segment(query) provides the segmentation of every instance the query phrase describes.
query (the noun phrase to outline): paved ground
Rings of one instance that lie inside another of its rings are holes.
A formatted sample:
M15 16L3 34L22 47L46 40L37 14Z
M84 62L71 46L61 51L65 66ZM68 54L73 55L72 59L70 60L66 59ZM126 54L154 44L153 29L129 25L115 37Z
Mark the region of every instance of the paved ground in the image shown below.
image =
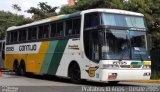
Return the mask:
M70 80L68 79L54 77L48 76L40 76L34 75L26 77L17 76L13 75L8 75L4 74L3 77L0 77L0 87L1 85L0 92L12 92L7 90L11 90L15 92L80 92L85 91L83 92L90 91L94 92L99 91L108 92L112 91L117 92L128 92L128 90L133 92L139 92L136 90L139 90L143 92L143 89L147 89L148 90L147 88L150 87L151 91L150 92L158 92L160 91L160 84L158 83L145 83L127 82L120 82L119 84L115 85L111 85L107 83L102 83L90 82L86 82L82 84L76 84L70 83ZM144 86L145 88L143 88Z

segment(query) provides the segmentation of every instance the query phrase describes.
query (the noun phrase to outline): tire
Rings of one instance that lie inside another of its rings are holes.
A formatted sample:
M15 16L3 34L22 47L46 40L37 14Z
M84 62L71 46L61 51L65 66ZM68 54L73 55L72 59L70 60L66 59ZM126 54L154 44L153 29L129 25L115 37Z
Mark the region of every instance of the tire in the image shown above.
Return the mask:
M19 71L21 76L25 76L26 75L26 71L25 64L22 63L19 67Z
M119 83L119 81L109 81L108 83L112 85L115 85Z
M16 75L20 75L19 71L19 67L18 63L14 63L13 67L13 71L14 71Z
M69 76L72 83L78 84L82 82L81 78L81 74L79 66L76 64L74 64L70 66L69 71Z

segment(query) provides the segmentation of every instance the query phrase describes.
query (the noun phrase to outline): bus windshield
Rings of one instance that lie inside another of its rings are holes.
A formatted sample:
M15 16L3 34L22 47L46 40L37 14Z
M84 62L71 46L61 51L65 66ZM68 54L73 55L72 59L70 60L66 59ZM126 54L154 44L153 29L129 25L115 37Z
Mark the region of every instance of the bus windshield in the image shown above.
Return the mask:
M122 59L127 59L131 58L129 56L129 35L128 35L126 30L110 30L106 31L99 31L99 37L102 42L101 45L101 49L102 57L100 58L105 59L119 59L124 58Z
M102 40L101 47L102 59L119 59L119 60L123 59L127 60L125 59L142 60L149 60L149 56L146 50L146 49L145 32L134 31L124 30L116 30L110 29L112 30L104 31L99 31L99 35L101 42Z
M85 31L84 36L84 41L85 51L86 55L89 59L97 61L102 59L103 60L139 60L149 60L149 58L150 58L146 48L146 37L145 37L146 32L137 31L127 30L109 29L99 29L95 30Z
M105 13L101 13L101 24L104 25L114 26L129 27L144 28L146 28L144 22L144 18L143 17L133 16L125 15L111 14Z
M145 32L134 31L130 31L130 37L131 45L132 59L137 59L148 60L149 58L149 56L146 50L146 42L145 35L146 37Z

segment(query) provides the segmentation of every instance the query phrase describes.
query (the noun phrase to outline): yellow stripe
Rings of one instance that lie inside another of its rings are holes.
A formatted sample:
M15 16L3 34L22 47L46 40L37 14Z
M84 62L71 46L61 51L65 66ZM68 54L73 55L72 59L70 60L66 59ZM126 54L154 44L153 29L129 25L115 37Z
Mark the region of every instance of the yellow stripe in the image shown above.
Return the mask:
M60 15L58 16L50 17L50 20L51 18L54 22L54 20L58 20L60 16L61 17L65 15Z
M35 72L40 73L41 68L46 54L47 54L47 50L49 46L50 41L45 41L47 42L42 42L41 47L40 47L38 56L39 60L39 64L36 66L36 70L38 70Z
M144 65L151 65L151 61L144 61Z
M47 48L48 50L49 42L49 41L45 42L42 42L38 53L36 54L29 54L28 57L29 60L26 61L30 62L29 66L30 65L28 68L29 71L39 74L41 69L42 63L43 65L44 58L46 54Z

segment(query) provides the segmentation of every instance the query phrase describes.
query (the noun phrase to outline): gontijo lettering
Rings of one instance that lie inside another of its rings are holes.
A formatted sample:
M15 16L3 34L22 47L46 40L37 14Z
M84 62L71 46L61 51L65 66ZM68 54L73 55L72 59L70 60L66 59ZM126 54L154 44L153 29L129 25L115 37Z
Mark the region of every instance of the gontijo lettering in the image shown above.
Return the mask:
M35 44L31 45L20 45L19 47L19 51L36 51L37 45Z
M14 47L6 47L6 51L14 51Z

